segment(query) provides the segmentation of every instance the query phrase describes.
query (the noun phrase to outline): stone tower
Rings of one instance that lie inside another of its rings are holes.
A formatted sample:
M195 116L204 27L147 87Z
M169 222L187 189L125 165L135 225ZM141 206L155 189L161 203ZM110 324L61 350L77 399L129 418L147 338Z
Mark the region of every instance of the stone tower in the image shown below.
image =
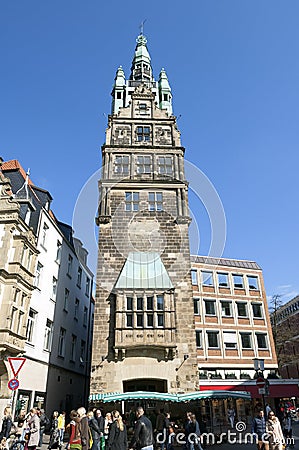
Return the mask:
M142 33L138 38L132 65L130 78L126 80L122 66L117 70L112 95L112 113L109 117L105 143L102 148L103 170L99 183L100 195L97 223L99 227L99 242L92 367L91 394L119 391L147 390L172 393L195 390L198 385L198 378L188 230L190 222L188 206L188 185L184 173L184 149L181 144L176 118L172 114L172 93L165 70L161 70L158 82L154 80L146 38Z

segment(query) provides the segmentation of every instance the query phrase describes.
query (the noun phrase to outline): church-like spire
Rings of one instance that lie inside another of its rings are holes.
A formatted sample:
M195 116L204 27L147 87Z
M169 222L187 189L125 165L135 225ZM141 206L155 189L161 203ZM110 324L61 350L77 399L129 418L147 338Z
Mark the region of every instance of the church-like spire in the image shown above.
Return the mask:
M126 81L124 72L122 66L119 66L116 73L115 80L112 93L113 100L112 103L112 114L113 114L119 110L119 107L123 107L124 106L125 96L125 89Z
M130 79L133 80L146 82L150 82L154 81L152 73L151 60L148 50L146 45L147 41L146 37L142 34L140 34L137 39L137 45L136 45L134 57L132 62L131 73Z
M159 93L159 105L160 109L165 109L168 111L169 115L172 115L172 98L171 89L169 84L167 75L164 69L163 67L160 73L158 85Z

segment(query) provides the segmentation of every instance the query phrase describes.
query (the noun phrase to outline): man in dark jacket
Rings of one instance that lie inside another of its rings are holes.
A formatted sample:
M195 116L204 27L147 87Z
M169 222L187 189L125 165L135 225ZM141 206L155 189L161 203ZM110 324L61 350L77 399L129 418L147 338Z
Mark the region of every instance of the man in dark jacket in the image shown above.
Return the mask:
M135 424L134 435L130 444L130 447L139 450L153 450L153 435L152 424L150 420L144 415L144 411L142 407L138 407L136 413L137 420Z
M266 426L266 422L263 409L259 409L257 416L253 419L252 424L252 432L257 438L257 449L260 450L269 450L269 443L267 440Z

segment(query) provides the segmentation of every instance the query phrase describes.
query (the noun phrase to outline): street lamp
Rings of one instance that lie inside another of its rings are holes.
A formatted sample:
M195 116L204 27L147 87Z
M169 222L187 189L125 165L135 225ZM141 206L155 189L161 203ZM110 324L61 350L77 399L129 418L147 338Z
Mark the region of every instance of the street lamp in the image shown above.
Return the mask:
M253 357L254 367L254 368L256 372L256 376L257 380L260 378L261 378L261 382L264 381L265 383L263 389L262 387L262 392L261 394L262 398L262 402L265 420L266 421L267 419L266 414L267 414L266 410L265 395L265 386L266 382L264 378L264 359L254 358Z

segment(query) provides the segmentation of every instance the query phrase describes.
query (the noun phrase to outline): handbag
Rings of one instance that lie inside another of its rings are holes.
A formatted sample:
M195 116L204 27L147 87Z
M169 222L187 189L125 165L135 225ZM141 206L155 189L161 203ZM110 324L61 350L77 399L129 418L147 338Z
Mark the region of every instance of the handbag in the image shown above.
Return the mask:
M71 443L70 445L70 449L73 450L82 450L82 445L79 443Z

